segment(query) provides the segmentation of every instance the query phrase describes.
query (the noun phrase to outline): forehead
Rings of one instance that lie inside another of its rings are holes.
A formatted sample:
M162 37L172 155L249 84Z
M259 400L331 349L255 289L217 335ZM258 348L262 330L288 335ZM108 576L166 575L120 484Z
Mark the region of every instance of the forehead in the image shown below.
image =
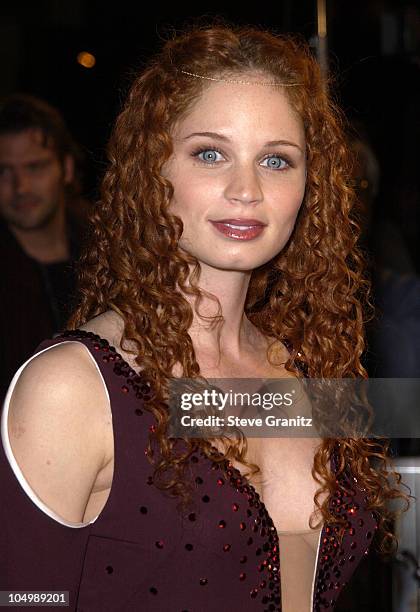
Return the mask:
M47 145L42 131L38 128L34 128L14 133L8 133L0 134L0 159L24 163L25 161L30 160L44 158L56 157L54 149Z
M292 106L284 89L279 86L274 86L255 84L241 84L222 82L224 83L213 83L205 87L202 93L175 127L175 133L179 136L184 136L186 131L195 131L199 128L219 128L227 132L231 129L238 133L246 134L254 131L264 137L275 133L280 136L293 136L303 142L304 138L303 124L299 116Z

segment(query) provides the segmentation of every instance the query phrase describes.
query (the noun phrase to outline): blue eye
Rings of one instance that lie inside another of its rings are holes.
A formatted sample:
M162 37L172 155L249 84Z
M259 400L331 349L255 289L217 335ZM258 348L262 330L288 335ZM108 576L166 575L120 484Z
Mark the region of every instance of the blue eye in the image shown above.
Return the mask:
M268 161L267 167L268 167L275 170L282 170L288 167L289 165L287 161L283 158L277 155L268 155L264 160L264 161Z
M220 153L217 149L202 149L200 150L195 152L194 155L198 156L199 160L211 164L216 162L217 154ZM199 157L202 155L204 157Z
M217 156L219 155L223 158L222 152L216 148L206 148L202 147L192 153L192 157L198 158L199 161L208 165L214 165L221 161ZM280 171L288 169L292 164L282 156L284 155L274 154L270 154L265 157L263 161L268 161L268 164L264 167L274 170L280 170Z

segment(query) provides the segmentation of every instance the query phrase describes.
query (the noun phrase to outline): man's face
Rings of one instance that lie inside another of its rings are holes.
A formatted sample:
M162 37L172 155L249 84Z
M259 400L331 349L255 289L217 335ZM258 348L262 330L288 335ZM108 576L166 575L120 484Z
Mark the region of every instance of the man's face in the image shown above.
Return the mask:
M9 225L21 230L33 230L45 227L58 212L59 208L64 204L65 185L73 179L73 161L70 157L66 159L63 166L54 150L44 145L42 132L38 129L29 129L21 132L0 134L0 214Z

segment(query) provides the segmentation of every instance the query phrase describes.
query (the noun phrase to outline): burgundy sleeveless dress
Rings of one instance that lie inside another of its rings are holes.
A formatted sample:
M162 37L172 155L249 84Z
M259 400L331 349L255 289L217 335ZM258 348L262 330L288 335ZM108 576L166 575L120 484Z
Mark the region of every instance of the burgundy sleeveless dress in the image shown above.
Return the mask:
M272 520L258 494L246 479L226 462L221 467L197 450L190 458L190 472L194 486L194 511L183 518L176 508L177 500L169 498L153 485L152 468L145 455L149 430L154 424L154 417L143 407L143 395L149 391L143 380L103 338L82 330L67 330L51 339L45 340L34 350L34 355L61 342L78 341L85 345L93 357L107 387L112 413L115 452L114 475L109 497L101 513L89 523L69 524L44 506L24 480L12 455L7 434L7 414L2 417L2 445L0 449L1 524L0 543L0 590L69 590L70 602L69 609L81 612L153 611L168 612L281 611L281 592L278 536ZM365 495L355 478L341 476L347 492L331 500L331 509L349 520L341 546L336 538L336 526L324 525L320 535L312 593L311 611L332 611L342 590L369 549L377 524L375 514L366 509ZM10 400L13 380L4 404ZM333 456L332 467L336 472L336 460ZM15 375L14 382L25 363Z

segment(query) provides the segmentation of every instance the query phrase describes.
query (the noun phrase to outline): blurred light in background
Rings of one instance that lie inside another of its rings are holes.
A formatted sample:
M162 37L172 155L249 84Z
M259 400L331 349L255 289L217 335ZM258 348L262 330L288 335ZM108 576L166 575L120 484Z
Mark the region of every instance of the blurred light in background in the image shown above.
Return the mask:
M88 52L84 51L81 51L77 56L77 61L79 64L85 68L92 68L94 67L96 63L96 59L94 55Z
M315 41L317 56L323 74L325 78L328 73L328 53L327 30L327 15L326 0L317 0L317 37ZM326 80L323 85L326 86Z
M326 0L317 0L317 20L318 36L321 38L325 38L327 35L327 28L326 5Z

